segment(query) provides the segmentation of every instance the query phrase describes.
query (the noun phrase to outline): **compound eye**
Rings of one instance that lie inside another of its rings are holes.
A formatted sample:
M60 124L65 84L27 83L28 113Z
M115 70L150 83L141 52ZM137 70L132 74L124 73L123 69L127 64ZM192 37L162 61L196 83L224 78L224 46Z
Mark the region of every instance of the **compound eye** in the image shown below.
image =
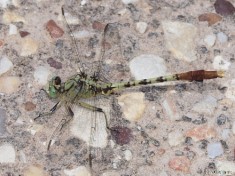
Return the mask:
M61 80L60 77L56 76L58 77L55 77L54 81L55 85L60 85L61 84Z

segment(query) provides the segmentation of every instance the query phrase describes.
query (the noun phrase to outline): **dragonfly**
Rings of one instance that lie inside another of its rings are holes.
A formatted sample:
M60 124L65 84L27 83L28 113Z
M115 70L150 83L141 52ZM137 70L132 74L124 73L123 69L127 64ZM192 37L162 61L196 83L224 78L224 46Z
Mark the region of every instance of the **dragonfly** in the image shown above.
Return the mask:
M103 118L104 118L107 131L113 131L109 124L107 115L104 109L101 107L87 103L85 100L96 97L103 96L110 96L116 92L120 91L124 89L129 89L135 87L151 85L158 83L177 81L197 81L201 82L205 80L219 78L223 78L225 73L221 70L196 70L160 76L148 79L134 80L127 81L121 82L110 82L101 80L100 77L101 64L99 64L97 70L92 74L88 74L83 67L79 68L79 73L78 73L64 81L58 76L54 76L48 83L48 87L45 91L50 99L57 99L57 103L47 112L39 114L34 120L35 120L41 117L51 115L55 113L59 108L63 106L68 114L68 118L63 118L59 125L55 131L61 131L65 125L69 123L73 119L74 115L72 108L73 105L79 106L93 112L102 114ZM102 44L106 42L106 33L110 24L108 24L104 27L103 34ZM52 139L58 134L54 132L48 144L47 150L49 150L52 143ZM103 57L105 50L105 43L102 48L101 55L101 62L103 61ZM62 7L62 14L64 17L64 10ZM67 22L66 22L69 29L72 35L71 30ZM77 46L75 41L74 43L76 47Z

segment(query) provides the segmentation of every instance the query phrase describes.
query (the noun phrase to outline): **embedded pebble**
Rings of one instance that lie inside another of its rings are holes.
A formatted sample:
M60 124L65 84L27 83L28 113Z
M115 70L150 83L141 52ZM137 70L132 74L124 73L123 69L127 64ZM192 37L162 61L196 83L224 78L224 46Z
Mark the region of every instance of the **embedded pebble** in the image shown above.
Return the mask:
M140 0L123 0L122 1L124 4L128 4L133 3L131 4L138 2Z
M220 160L216 160L215 164L218 171L222 171L230 173L230 174L227 175L233 174L231 173L235 173L235 162L229 161Z
M140 92L135 92L137 93L132 93L124 94L118 97L118 103L121 107L125 118L130 121L138 121L143 115L144 111L146 107L146 103L144 101L144 93Z
M4 8L8 7L6 6L11 4L11 1L9 0L0 0L0 7Z
M21 22L25 23L26 22L25 19L17 14L13 13L15 12L9 11L5 11L4 15L3 13L3 18L2 18L4 23L8 23L7 24L15 22Z
M18 7L19 3L18 4L18 0L0 0L0 7L5 8L9 7L8 6L12 7L10 6L14 6Z
M83 6L88 2L86 0L81 0L81 6Z
M29 101L25 103L24 104L25 110L28 111L33 111L36 107L37 106L33 103Z
M33 165L29 166L29 167L25 169L24 174L24 176L45 176L45 173L42 166L38 165Z
M15 25L11 24L9 26L9 33L7 34L12 35L18 34L17 33L17 27Z
M15 156L16 158L15 150L13 146L13 145L6 143L4 145L3 143L0 147L0 162L1 164L8 163L15 163Z
M1 108L0 109L0 137L6 134L7 130L6 132L6 125L5 127L6 123L5 125L7 118L6 110Z
M136 30L140 33L142 34L146 32L147 27L147 23L145 22L139 22L137 23L136 24Z
M0 75L2 75L2 74L7 72L8 71L13 67L13 63L6 57L4 57L0 59Z
M212 34L205 36L204 41L205 42L207 46L211 47L215 44L216 38L217 37L213 34Z
M227 116L223 115L225 114L220 114L217 118L217 123L218 125L222 125L226 123L227 119L228 119Z
M216 0L216 3L215 1L214 5L216 12L217 13L221 15L227 17L225 16L233 15L235 12L235 8L232 3L226 0Z
M174 100L170 97L168 97L163 101L162 105L164 109L164 111L167 116L167 119L168 117L171 121L180 120L181 118L181 117L179 113L179 110L176 105Z
M58 38L62 36L63 36L64 32L62 28L61 28L56 24L54 20L49 20L46 25L46 28L50 34L51 37L54 38Z
M102 148L106 147L108 143L108 138L107 140L108 135L106 125L105 117L103 113L98 112L94 112L88 109L83 108L76 106L72 108L74 115L73 121L69 124L71 124L71 126L70 130L72 134L73 135L86 142L89 146ZM108 122L110 117L109 118L110 107L106 104L101 104L103 103L107 103L109 102L101 101L103 102L99 102L99 106L102 107L103 111L106 112L107 118Z
M132 152L129 150L125 150L124 152L124 156L127 161L130 161L131 160L133 156L132 157Z
M115 126L116 127L112 127L111 130L111 135L114 140L118 145L122 145L129 144L133 136L132 135L132 131L128 128L127 127Z
M211 143L207 145L207 149L208 157L213 159L223 154L224 153L223 148L220 142L214 142L216 143Z
M224 43L228 41L228 37L225 33L221 32L220 31L217 35L217 38L220 43Z
M185 60L185 61L189 62L193 61L197 59L195 49L195 41L197 34L197 29L194 25L187 23L179 22L163 21L162 24L164 32L164 34L166 42L166 46L172 53L176 58Z
M190 128L187 132L186 130L185 136L190 137L196 142L204 139L208 139L216 136L216 134L217 134L215 129L206 125L201 126L195 127L191 129Z
M211 96L208 96L206 97L202 100L194 105L192 109L193 111L203 114L213 115L214 113L214 111L217 106L217 99Z
M94 21L92 24L92 28L100 31L103 31L106 25L105 24L98 21Z
M48 58L47 61L48 64L52 67L56 69L61 69L62 67L62 63L57 61L52 58Z
M158 56L149 54L143 54L145 55L141 55L134 58L130 61L130 69L133 76L137 79L146 79L164 75L166 74L166 68L165 64L164 59Z
M168 136L168 142L170 145L171 146L176 146L184 142L184 136L181 132L177 131L173 131L169 133Z
M30 34L29 32L25 31L19 31L20 36L23 38Z
M10 76L8 77L0 77L0 92L3 93L9 94L13 93L17 91L21 83L20 79L17 77Z
M21 44L22 42L22 46L20 55L23 56L28 56L36 53L38 49L38 45L37 41L29 37L25 37L27 38L23 38Z
M187 157L183 156L177 156L179 157L172 158L169 162L168 164L170 168L175 170L185 172L183 173L188 173L191 165L190 161Z
M50 72L46 67L40 66L36 68L34 72L34 78L36 82L40 85L46 85L48 81L48 77L49 77L51 73Z
M217 70L228 70L231 64L230 62L225 60L221 55L218 55L217 57L216 55L213 61L213 68Z
M65 175L70 176L91 176L91 174L88 169L84 166L80 166L78 167L70 170L66 169L64 171Z
M206 13L202 14L198 17L199 21L207 21L208 22L208 26L210 26L222 20L222 17L220 15L213 13Z

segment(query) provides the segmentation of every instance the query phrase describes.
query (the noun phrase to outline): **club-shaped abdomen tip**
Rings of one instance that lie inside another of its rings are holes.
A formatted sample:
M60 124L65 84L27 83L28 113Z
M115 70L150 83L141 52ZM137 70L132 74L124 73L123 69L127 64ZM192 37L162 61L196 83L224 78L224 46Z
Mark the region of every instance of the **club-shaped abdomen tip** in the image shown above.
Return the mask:
M221 70L217 71L217 74L219 78L223 78L225 74L225 71L224 70Z

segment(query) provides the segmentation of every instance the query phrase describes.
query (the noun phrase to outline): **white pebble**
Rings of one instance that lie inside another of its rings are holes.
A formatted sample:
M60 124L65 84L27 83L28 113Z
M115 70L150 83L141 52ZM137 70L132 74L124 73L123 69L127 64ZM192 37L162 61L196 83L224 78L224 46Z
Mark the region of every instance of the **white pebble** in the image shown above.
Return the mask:
M11 4L11 1L9 0L0 0L0 7L5 8L6 8L8 4Z
M143 115L144 111L146 107L146 104L144 100L144 94L141 92L134 92L132 93L124 94L118 97L118 103L121 107L125 118L130 121L136 121L140 119Z
M184 141L184 137L183 134L177 131L174 131L168 134L168 142L170 145L171 146L176 146L180 144Z
M229 173L227 174L224 175L228 175L228 176L233 174L234 172L235 174L235 162L229 161L218 160L215 162L217 170L220 171L225 172L225 171Z
M213 159L223 154L224 153L223 148L220 142L214 142L216 143L211 143L207 145L207 149L208 157L212 159Z
M38 48L38 42L35 40L29 37L25 37L27 38L23 38L22 41L22 47L20 55L23 56L28 56L33 54L37 52Z
M50 74L50 72L46 67L40 66L36 68L34 72L34 78L36 82L40 85L46 85L48 81L48 78Z
M81 0L81 4L80 2L81 6L82 6L86 4L87 3L86 0Z
M123 3L126 4L135 3L139 1L137 0L122 0Z
M84 166L80 166L74 169L69 170L65 169L64 171L65 175L70 176L79 176L77 175L82 176L91 176L91 174L88 169Z
M223 58L223 57L219 55L215 57L213 63L213 68L217 70L228 70L228 69L231 64L230 62L229 62L224 59Z
M125 150L124 153L125 158L128 162L129 161L132 159L132 152L129 150Z
M6 144L8 143L1 145L0 148L0 163L13 163L15 162L15 158L16 156L14 147L10 144Z
M215 44L216 36L213 34L209 34L211 35L207 35L204 39L204 43L205 42L207 46L211 47Z
M0 77L0 92L3 93L10 94L17 91L21 83L20 79L17 77L10 76L8 77Z
M130 62L130 68L131 72L136 79L146 79L164 75L166 74L166 68L165 64L164 59L158 56L150 54L144 54L133 58Z
M218 40L220 43L224 43L228 41L228 38L226 34L222 32L219 32L217 35Z
M146 32L147 27L147 23L143 22L138 22L136 25L136 30L140 33L142 34Z
M184 60L188 62L189 62L193 61L197 59L196 55L195 48L196 47L195 42L197 36L197 27L189 23L170 21L163 21L162 24L166 46L168 50L172 52L172 53L177 59Z
M4 58L0 59L0 75L7 72L9 70L13 67L13 65L11 61L6 57L2 57Z
M17 27L15 25L11 24L9 26L9 35L13 35L17 34Z

